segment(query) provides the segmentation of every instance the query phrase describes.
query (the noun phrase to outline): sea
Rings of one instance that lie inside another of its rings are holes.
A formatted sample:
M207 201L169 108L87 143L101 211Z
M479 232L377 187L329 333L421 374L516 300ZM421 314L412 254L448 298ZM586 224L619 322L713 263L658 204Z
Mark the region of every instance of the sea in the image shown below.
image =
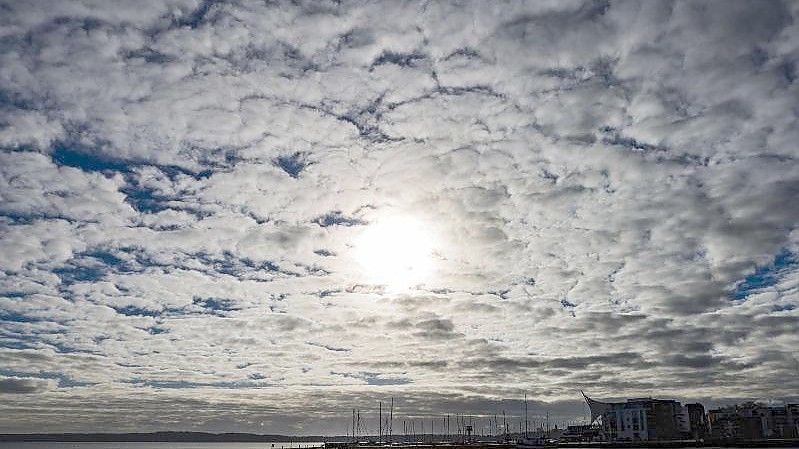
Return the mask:
M134 442L121 442L117 443L111 442L0 442L0 449L309 449L322 447L325 443L314 443L310 442L298 443L256 443L218 442L187 442L183 443L161 442L140 443ZM680 449L744 449L731 447L719 448L708 447L698 448L685 447ZM799 447L785 447L779 449L799 449ZM652 449L650 448L624 448L628 449Z
M121 442L117 443L111 442L0 442L0 449L306 449L323 447L324 443L305 442L299 443L284 443L280 442L270 443L260 442L256 443L218 442L179 442L175 443L169 442L152 442L148 443L128 442Z
M0 442L0 449L306 449L321 448L325 443L249 443L227 442L176 442L151 442L147 443L127 442L116 443L112 442ZM696 448L687 447L682 449L745 449L732 447L718 448L710 447ZM784 447L778 449L799 449L799 447ZM650 448L624 448L628 449L652 449Z

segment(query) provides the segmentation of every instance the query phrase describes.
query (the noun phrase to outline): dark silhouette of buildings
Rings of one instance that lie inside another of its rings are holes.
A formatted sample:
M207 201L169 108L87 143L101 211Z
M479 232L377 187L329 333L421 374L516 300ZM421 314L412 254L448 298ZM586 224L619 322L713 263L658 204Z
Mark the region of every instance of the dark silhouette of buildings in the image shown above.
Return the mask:
M686 404L685 407L688 413L690 427L691 437L696 440L704 439L707 434L708 428L706 415L704 406L699 403L692 403L690 404Z
M598 423L599 438L608 441L640 441L691 440L739 440L794 439L799 438L799 404L774 405L751 402L711 410L706 413L703 404L693 403L683 406L679 401L647 398L628 399L624 402L608 402L598 401L583 395L591 411L591 424Z
M799 438L799 404L769 405L751 402L710 410L707 415L710 429L710 437L714 439L739 440L782 439Z
M647 398L629 399L625 402L603 402L594 400L585 396L591 411L592 423L599 420L601 431L605 439L613 441L647 441L687 439L691 437L691 430L688 410L677 401Z

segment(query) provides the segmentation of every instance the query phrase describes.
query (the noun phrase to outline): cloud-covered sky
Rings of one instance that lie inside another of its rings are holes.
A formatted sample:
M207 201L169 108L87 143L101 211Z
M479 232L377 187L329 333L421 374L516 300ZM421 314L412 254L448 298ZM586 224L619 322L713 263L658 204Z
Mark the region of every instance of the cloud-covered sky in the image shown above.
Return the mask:
M345 433L353 407L372 414L379 399L396 398L396 416L426 418L446 413L515 414L524 391L532 399L530 415L582 416L578 389L597 397L659 396L709 400L795 397L799 391L799 122L799 3L772 1L605 2L601 1L482 2L48 1L0 1L0 432L171 430ZM422 240L427 245L409 257L426 272L396 289L370 269L404 270L399 253Z

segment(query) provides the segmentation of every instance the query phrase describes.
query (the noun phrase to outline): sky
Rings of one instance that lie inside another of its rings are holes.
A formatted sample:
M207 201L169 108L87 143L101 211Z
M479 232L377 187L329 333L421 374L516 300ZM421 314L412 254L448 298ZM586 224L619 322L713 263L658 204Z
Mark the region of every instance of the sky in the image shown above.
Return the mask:
M577 419L587 414L579 390L597 399L653 396L718 404L748 399L799 398L799 79L799 3L774 1L383 1L22 1L0 0L0 432L203 430L302 434L345 433L356 407L374 432L378 401L394 400L397 419L427 419L449 413L518 415L523 394L529 397L530 418Z

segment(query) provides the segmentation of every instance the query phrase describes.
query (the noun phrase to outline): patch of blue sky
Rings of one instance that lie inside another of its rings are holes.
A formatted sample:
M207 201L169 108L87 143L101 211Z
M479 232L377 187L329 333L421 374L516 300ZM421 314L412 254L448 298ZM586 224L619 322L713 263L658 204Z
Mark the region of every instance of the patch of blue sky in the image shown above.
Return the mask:
M755 272L747 276L737 284L733 293L733 300L744 300L750 295L775 285L788 273L799 269L799 256L784 248L780 253L778 253L770 264L758 267Z
M277 157L273 162L278 167L288 174L291 178L298 178L300 174L309 164L305 159L305 154L298 152L296 152L290 155L285 155Z
M71 284L83 282L94 282L103 279L106 274L109 270L104 264L93 264L91 265L68 265L54 269L53 272L55 274L60 278L62 283L67 284Z
M772 307L772 312L782 312L795 310L798 307L794 304L777 304Z
M156 213L170 208L164 203L170 200L170 198L157 194L155 190L139 186L136 182L129 182L120 191L126 195L125 201L134 209L141 213Z
M25 323L39 321L37 318L16 312L0 308L0 322L6 322Z
M229 251L223 251L222 258L203 252L192 254L192 257L213 268L218 273L235 276L239 276L243 273L249 271L266 271L287 274L293 274L290 272L282 270L278 264L270 260L256 261L246 257L240 258Z
M401 385L413 383L411 379L400 377L384 377L382 373L370 372L360 372L356 373L344 372L337 372L331 371L330 374L347 378L358 379L365 381L367 385Z
M14 370L0 368L0 375L11 377L21 377L45 379L52 379L57 380L58 386L64 388L80 386L94 385L96 383L75 380L63 374L49 371L34 371L29 372Z
M235 300L222 298L208 297L209 298L194 297L193 304L197 305L207 310L217 312L219 311L224 312L239 310L240 309L237 305Z
M70 222L74 222L74 219L70 217L58 214L52 214L40 212L24 212L4 210L0 207L0 219L10 224L30 224L39 220L62 220Z
M95 259L101 262L107 266L113 267L119 271L130 271L128 262L118 257L109 251L97 249L99 250L88 251L81 254L81 255Z
M156 317L162 314L159 311L143 308L131 305L120 307L115 307L114 310L119 314L127 316L137 316Z
M149 334L154 335L169 333L169 330L163 327L159 326L155 325L157 326L151 326L145 329Z
M108 273L124 273L137 272L141 271L146 264L142 265L137 261L129 261L116 256L111 250L101 249L96 249L87 251L77 254L65 265L52 270L61 280L62 284L69 285L77 283L92 282L102 280Z
M53 161L60 165L78 168L84 171L115 171L126 172L130 170L130 165L123 162L100 157L98 155L76 149L62 143L54 145L51 155Z
M182 380L155 380L133 379L125 382L136 385L152 387L160 389L183 389L202 388L206 387L231 389L263 387L272 386L268 383L259 380L237 381L200 382L194 382Z
M188 176L198 179L207 178L213 174L213 170L206 169L195 172L176 165L162 165L139 160L123 160L110 158L80 146L59 142L52 147L51 157L56 164L80 169L89 172L95 172L114 171L124 173L131 173L136 167L149 166L156 167L166 176L173 181L182 175Z
M7 314L5 317L0 316L0 348L11 349L40 349L44 347L49 347L59 353L71 353L77 351L65 344L57 341L53 341L60 333L52 328L55 322L28 315L21 314L17 314L10 320ZM45 323L46 327L37 329L37 323ZM60 328L64 329L62 324L58 323Z
M171 207L166 203L174 199L160 194L153 189L140 185L135 171L136 167L149 166L157 168L168 178L173 182L183 175L199 179L207 178L213 174L213 170L207 169L196 172L178 166L153 164L141 161L120 160L107 157L79 146L70 145L62 142L54 145L50 156L56 164L75 168L88 172L98 172L105 173L116 172L124 175L126 184L120 191L126 195L126 200L136 211L144 213L156 213ZM186 210L193 213L198 211Z
M34 348L35 346L33 342L29 342L17 339L8 339L0 337L0 348L7 349L21 350Z
M0 297L13 298L22 298L27 296L31 294L31 293L21 291L11 290L13 291L8 291L0 292Z
M14 92L10 90L0 88L0 105L2 105L25 110L33 110L37 107L36 103L29 98L26 98L18 92Z
M341 211L335 210L315 218L313 222L322 227L328 227L337 225L340 226L353 226L366 224L366 222L357 218L345 216Z

